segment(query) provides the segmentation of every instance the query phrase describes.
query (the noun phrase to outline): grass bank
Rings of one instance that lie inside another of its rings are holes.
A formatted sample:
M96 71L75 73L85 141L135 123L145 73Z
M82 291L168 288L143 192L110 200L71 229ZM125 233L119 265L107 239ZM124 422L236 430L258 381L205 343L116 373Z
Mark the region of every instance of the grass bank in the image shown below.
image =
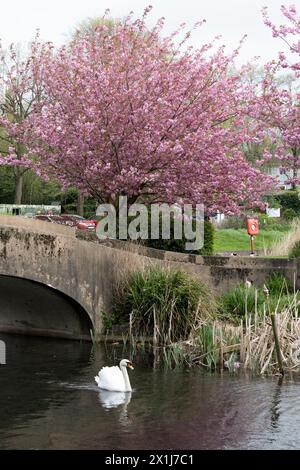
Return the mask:
M248 234L246 229L215 229L214 251L215 253L227 251L239 251L250 250L250 238ZM284 238L285 232L281 231L273 230L260 230L258 235L255 238L255 249L263 250L270 248L274 245L278 243Z

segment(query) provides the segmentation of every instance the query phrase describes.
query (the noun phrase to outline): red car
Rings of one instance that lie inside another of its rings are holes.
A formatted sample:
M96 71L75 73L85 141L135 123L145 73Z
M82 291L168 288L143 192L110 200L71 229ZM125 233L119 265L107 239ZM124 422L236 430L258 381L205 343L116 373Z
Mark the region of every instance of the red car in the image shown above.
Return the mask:
M93 220L82 220L80 221L79 221L76 227L78 228L76 229L87 230L95 230L96 226Z
M65 225L73 226L77 227L78 223L85 220L83 217L75 214L61 214L60 216L63 221Z
M63 214L61 215L37 215L34 217L38 220L41 220L51 222L78 228L82 230L95 230L98 221L91 220L87 220L82 217L78 215L72 214Z

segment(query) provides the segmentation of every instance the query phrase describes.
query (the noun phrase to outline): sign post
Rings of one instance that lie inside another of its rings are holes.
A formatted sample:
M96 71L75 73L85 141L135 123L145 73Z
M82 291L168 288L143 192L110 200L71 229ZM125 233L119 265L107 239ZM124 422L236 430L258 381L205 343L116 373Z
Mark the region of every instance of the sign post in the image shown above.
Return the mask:
M259 229L258 220L259 219L251 217L247 218L247 230L250 237L250 243L251 251L251 255L254 255L254 236L258 234Z

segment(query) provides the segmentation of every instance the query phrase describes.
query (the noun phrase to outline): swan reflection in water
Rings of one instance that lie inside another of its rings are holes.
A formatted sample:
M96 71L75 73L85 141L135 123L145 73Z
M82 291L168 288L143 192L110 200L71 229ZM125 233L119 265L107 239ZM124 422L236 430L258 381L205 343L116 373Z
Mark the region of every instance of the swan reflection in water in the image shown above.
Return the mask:
M131 400L132 392L114 392L106 390L100 389L99 392L99 399L102 406L105 410L120 408L120 423L126 425L130 423L127 412L127 408Z

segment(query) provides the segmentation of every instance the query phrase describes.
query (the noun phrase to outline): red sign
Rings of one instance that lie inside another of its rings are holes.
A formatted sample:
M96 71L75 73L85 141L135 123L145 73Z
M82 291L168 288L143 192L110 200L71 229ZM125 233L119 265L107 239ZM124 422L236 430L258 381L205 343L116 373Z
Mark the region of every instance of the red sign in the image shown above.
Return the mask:
M247 221L247 230L249 235L254 236L252 235L257 235L259 230L258 219L254 218L248 218Z

